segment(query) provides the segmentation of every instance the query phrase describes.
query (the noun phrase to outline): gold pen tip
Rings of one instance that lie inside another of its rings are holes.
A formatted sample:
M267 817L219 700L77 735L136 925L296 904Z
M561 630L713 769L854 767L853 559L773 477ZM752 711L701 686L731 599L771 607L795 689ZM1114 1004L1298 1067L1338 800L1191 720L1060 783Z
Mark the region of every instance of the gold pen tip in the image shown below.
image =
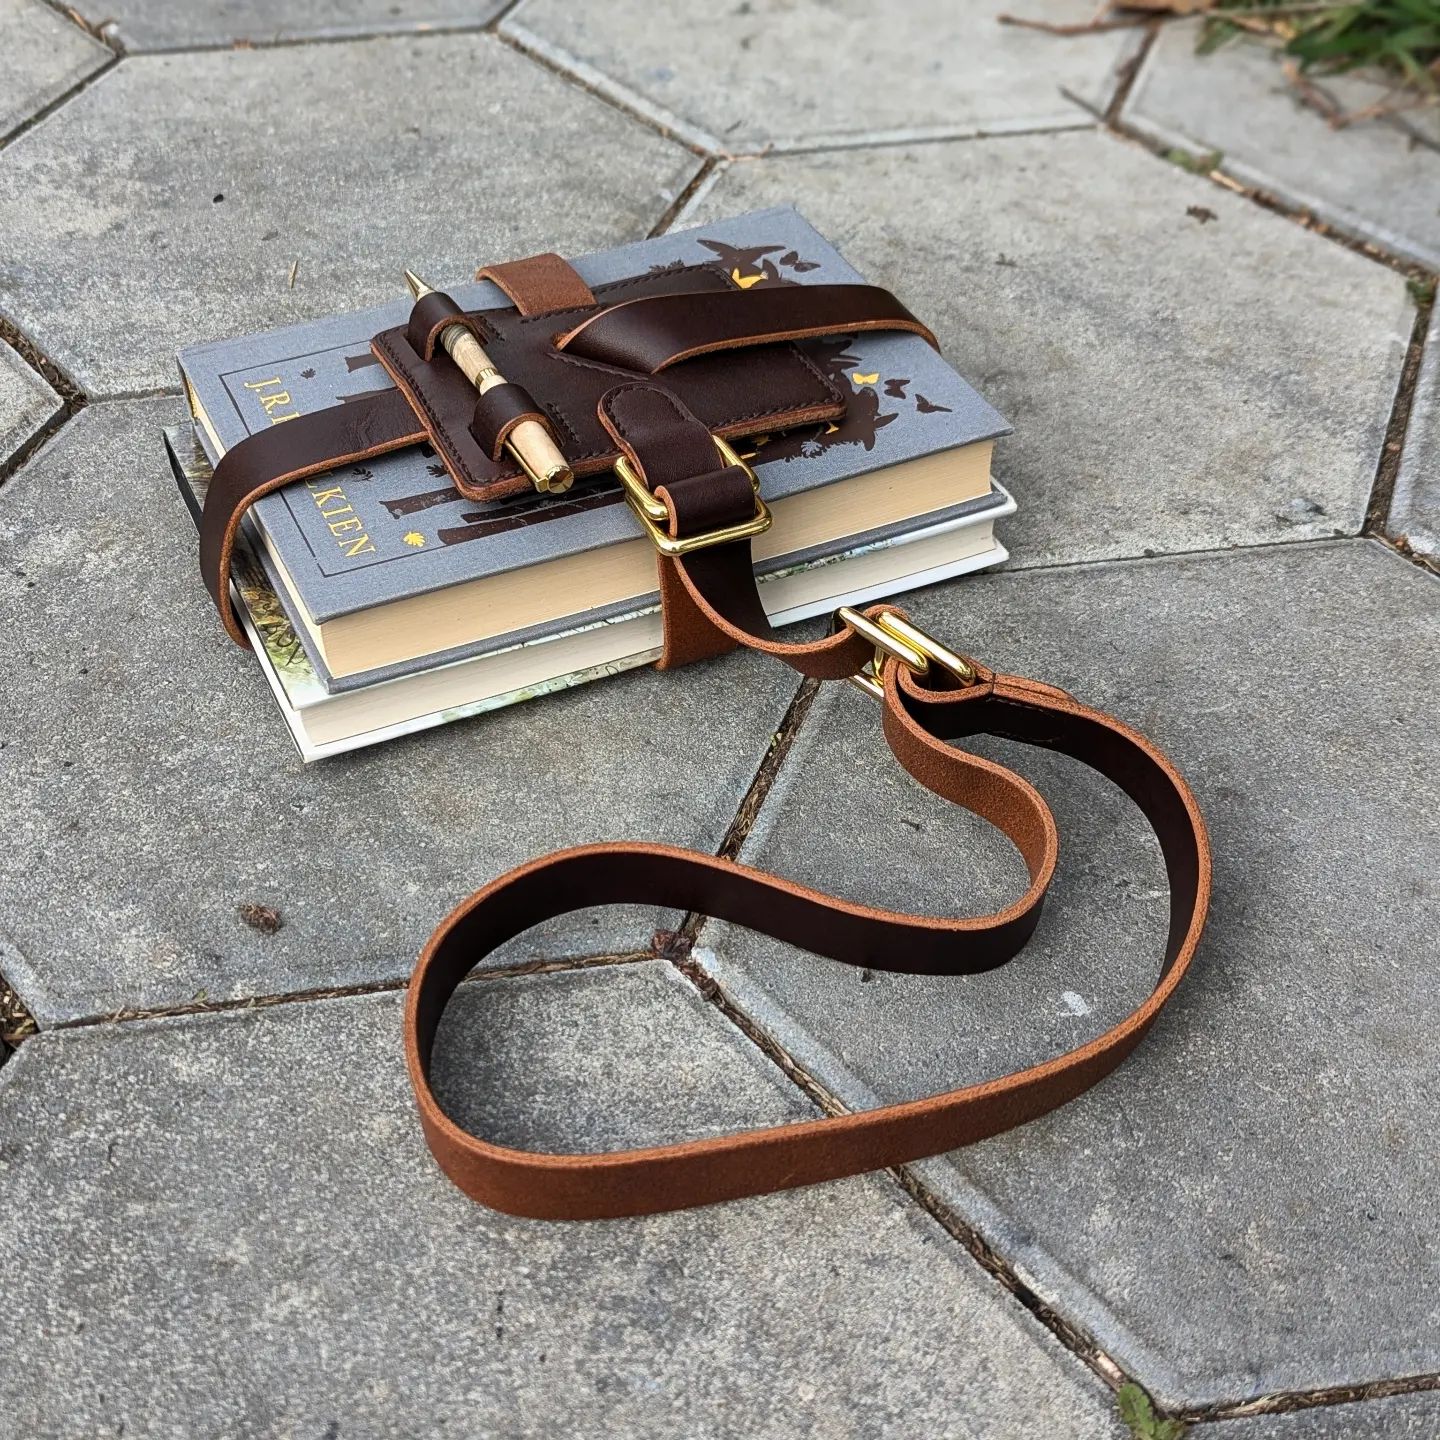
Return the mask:
M412 271L406 268L403 273L408 288L414 299L418 300L434 289Z

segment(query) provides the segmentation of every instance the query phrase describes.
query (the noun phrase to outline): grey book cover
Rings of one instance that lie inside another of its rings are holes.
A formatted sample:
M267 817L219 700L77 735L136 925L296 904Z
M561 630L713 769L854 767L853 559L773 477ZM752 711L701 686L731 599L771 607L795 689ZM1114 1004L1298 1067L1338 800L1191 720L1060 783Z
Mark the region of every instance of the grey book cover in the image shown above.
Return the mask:
M634 538L642 533L613 480L581 481L567 497L536 496L484 504L458 497L434 452L419 445L283 488L258 502L254 517L312 617L319 623L406 597ZM807 350L852 398L844 422L776 437L761 449L756 464L762 493L770 501L901 461L1009 433L1006 421L918 336L883 334L806 344ZM295 416L338 404L391 383L368 347L373 333L404 323L412 303L401 295L393 303L255 335L186 348L177 360L211 460L243 438ZM863 279L796 210L779 206L575 259L573 263L586 282L598 284L678 262L721 264L741 286L786 283L855 283ZM470 309L502 308L510 303L492 283L448 285L459 304ZM362 522L333 532L325 515L339 508Z
M326 694L341 694L511 647L544 640L576 629L576 616L563 616L495 637L344 676L334 676L320 653L305 645L307 678L312 675ZM180 491L198 529L204 500L212 475L212 464L193 424L166 427L165 440ZM264 579L266 592L259 608L284 616L287 644L303 642L304 628L294 609L268 550L246 520L243 535L249 563L255 563ZM925 515L924 526L970 526L997 520L1014 512L1015 502L994 480L987 494ZM760 578L823 563L837 553L834 546L812 546L755 564ZM916 532L917 522L909 521L878 527L844 539L842 552L853 553L899 541ZM585 611L585 623L605 623L659 607L659 590ZM289 678L299 673L299 667L281 651L271 658Z

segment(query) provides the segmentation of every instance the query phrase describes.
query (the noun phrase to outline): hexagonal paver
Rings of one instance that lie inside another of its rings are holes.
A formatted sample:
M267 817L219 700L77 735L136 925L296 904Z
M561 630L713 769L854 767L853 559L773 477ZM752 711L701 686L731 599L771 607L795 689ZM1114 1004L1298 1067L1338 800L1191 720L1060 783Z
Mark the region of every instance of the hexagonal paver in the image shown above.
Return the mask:
M1093 110L1103 108L1134 37L1113 33L1066 39L998 24L995 6L959 5L936 0L891 7L812 0L752 0L720 10L693 0L657 6L641 0L527 0L501 23L505 34L696 143L729 154L900 138L989 134L1090 124L1092 117L1071 95ZM1075 22L1094 13L1087 0L1032 0L1019 9L1036 18Z
M1440 733L1434 724L1433 677L1440 658L1440 581L1373 542L1353 542L1001 575L922 593L906 605L930 631L1004 668L1061 684L1152 734L1191 780L1211 828L1217 879L1210 928L1191 975L1138 1053L1095 1090L1046 1119L918 1168L927 1181L1049 1303L1175 1408L1440 1370L1433 1281L1440 1255L1431 1200L1440 1182L1433 1099L1440 1077L1433 937L1440 932ZM808 1069L854 1106L922 1095L1007 1071L1083 1043L1128 1013L1154 982L1166 924L1166 886L1152 839L1129 804L1075 762L1017 752L1055 808L1061 831L1061 872L1032 948L998 973L949 981L855 972L732 930L702 933L702 956L726 991ZM1024 888L1020 863L997 836L909 782L885 752L873 706L846 691L811 714L762 812L744 858L857 899L961 915L1003 904ZM991 741L986 754L1018 754Z
M1390 534L1404 538L1414 551L1440 561L1440 306L1432 312L1420 373L1417 378L1408 428L1386 528Z
M795 203L868 277L893 289L937 330L947 357L1016 427L997 449L996 470L1021 506L1003 532L1017 565L1298 540L1359 531L1380 453L1414 313L1400 276L1107 135L1089 132L791 157L731 167L690 218L705 218L782 200Z
M1334 129L1318 111L1306 105L1284 75L1275 50L1258 42L1239 41L1208 56L1197 56L1198 25L1189 23L1164 27L1138 75L1122 112L1122 124L1162 144L1195 153L1220 152L1219 168L1239 181L1313 213L1338 229L1432 267L1440 265L1440 210L1434 198L1440 187L1440 112L1422 107L1388 119ZM1391 89L1382 80L1353 75L1310 79L1345 112L1359 112L1385 100Z
M195 531L169 477L159 432L178 400L90 406L0 490L0 665L7 680L0 721L0 933L0 967L43 1024L121 1009L404 979L427 935L454 903L507 867L561 845L610 838L653 838L714 848L735 813L795 689L794 675L760 656L734 657L672 674L642 671L308 768L299 764L255 661L225 638L197 576ZM658 918L646 911L598 909L559 922L508 946L509 963L543 954L645 949ZM285 927L269 935L243 924L236 907L252 902L278 907Z
M405 265L442 277L468 276L478 262L549 249L583 251L642 236L692 174L696 158L486 35L403 39L147 57L127 61L0 155L0 308L93 396L176 385L173 354L182 345L394 298Z
M42 377L38 374L10 347L0 341L0 474L19 449L46 423L55 416L61 406L59 397Z
M181 49L206 45L262 44L303 39L332 39L364 35L479 29L503 9L505 0L357 0L247 0L241 5L232 0L121 0L103 5L84 0L76 7L91 24L100 25L129 52Z
M90 35L39 0L0 0L0 140L64 95L70 89L112 59L112 52Z
M1214 1440L1433 1440L1440 1432L1440 1397L1432 1392L1314 1408L1291 1413L1256 1417L1213 1427Z
M610 1437L808 1437L1062 1435L1080 1440L1121 1440L1110 1395L888 1178L878 1176L648 1220L582 1224L521 1221L480 1208L448 1184L424 1148L400 1057L398 997L386 996L39 1036L0 1072L0 1254L7 1283L0 1328L7 1363L3 1433L38 1440L82 1434L328 1436L396 1434ZM462 993L447 1055L451 1107L517 1142L572 1149L641 1142L806 1116L796 1090L666 966L655 965L473 986Z

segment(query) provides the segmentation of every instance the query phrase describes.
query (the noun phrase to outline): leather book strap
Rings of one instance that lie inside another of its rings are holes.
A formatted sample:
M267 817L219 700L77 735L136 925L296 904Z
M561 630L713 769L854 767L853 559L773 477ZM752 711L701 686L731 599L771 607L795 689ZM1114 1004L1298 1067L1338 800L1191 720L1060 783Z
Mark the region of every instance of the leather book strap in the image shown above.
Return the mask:
M979 815L1008 835L1025 861L1030 883L1021 899L991 915L958 919L908 915L855 904L709 854L644 844L596 845L558 851L500 877L457 907L425 946L409 988L404 1026L407 1063L427 1141L444 1171L465 1193L501 1211L539 1218L581 1219L647 1214L774 1191L916 1160L992 1136L1054 1109L1101 1080L1137 1045L1183 977L1203 931L1212 876L1205 826L1188 786L1156 746L1128 726L1051 686L992 670L933 641L890 605L842 613L843 627L820 642L785 642L771 629L756 591L748 539L660 560L669 663L735 643L768 652L807 676L855 679L882 701L884 735L899 764L932 792ZM1058 838L1051 810L1029 782L1004 766L966 752L953 743L978 734L999 735L1077 758L1122 788L1143 812L1160 845L1170 887L1170 925L1156 984L1146 1001L1104 1034L1056 1058L989 1081L874 1110L648 1148L588 1155L537 1153L494 1144L463 1130L442 1111L430 1086L430 1059L445 1006L464 976L493 949L546 919L594 904L647 903L699 913L739 924L845 964L908 973L959 975L991 970L1017 954L1033 932L1057 860ZM717 468L711 437L674 397L653 384L634 383L612 389L602 402L601 417L650 491L666 505L671 539L695 538L745 518L756 499L733 465Z
M368 394L338 406L298 416L245 439L221 457L206 493L200 524L200 569L228 634L239 646L249 646L230 599L230 573L234 547L245 512L265 495L295 481L365 458L417 443L425 438L425 429L400 391L391 389Z
M918 334L938 350L935 335L890 292L874 285L787 285L734 292L696 292L646 297L611 305L555 339L556 349L574 356L652 376L683 360L725 349L873 330L899 330Z
M221 459L207 494L201 520L201 570L228 633L241 646L248 643L230 602L230 562L243 515L256 501L282 485L430 438L457 479L454 446L467 446L497 467L506 435L520 420L535 419L554 431L553 415L537 408L529 393L514 385L477 398L454 371L460 401L453 421L432 434L419 414L427 404L389 363L388 351L380 350L397 388L352 399L336 407L300 416L240 441ZM592 366L573 362L583 356L643 372L716 351L841 330L899 329L935 338L890 292L866 285L815 286L785 285L763 290L688 291L611 305L555 343L570 346L570 357L554 368L553 381L596 374ZM515 302L522 317L598 303L569 263L548 253L483 269ZM448 324L476 325L448 295L433 291L414 305L408 327L417 355L434 359L440 333ZM801 375L821 386L820 405L771 416L767 423L793 424L841 412L843 400L798 353L793 363ZM609 464L604 454L576 456L572 442L569 457L581 471ZM749 416L765 413L763 396L759 405L742 411Z

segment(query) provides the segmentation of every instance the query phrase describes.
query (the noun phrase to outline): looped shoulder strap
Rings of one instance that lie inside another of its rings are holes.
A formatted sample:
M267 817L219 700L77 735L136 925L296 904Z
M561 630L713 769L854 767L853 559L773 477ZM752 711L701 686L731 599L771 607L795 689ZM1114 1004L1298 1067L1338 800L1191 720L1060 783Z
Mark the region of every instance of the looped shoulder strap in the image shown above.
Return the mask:
M807 676L858 680L882 700L884 736L897 760L920 784L1003 830L1022 856L1030 879L1024 896L995 914L960 919L914 916L854 904L710 854L645 844L594 845L555 852L503 875L455 908L425 946L409 988L404 1025L407 1062L426 1139L443 1170L467 1194L498 1210L536 1218L583 1219L654 1213L795 1187L919 1159L981 1140L1049 1112L1095 1084L1132 1051L1183 978L1203 930L1212 878L1204 823L1187 784L1157 747L1131 728L1054 687L993 671L932 641L893 606L847 613L835 635L809 644L784 641L769 625L756 589L748 539L659 559L668 664L739 644L768 653ZM1033 932L1056 862L1058 839L1051 810L1029 782L1002 765L968 753L953 743L978 734L1000 735L1078 759L1122 788L1143 812L1160 845L1170 887L1170 924L1155 988L1128 1017L1085 1045L1046 1062L979 1084L864 1112L656 1147L588 1155L536 1153L494 1144L465 1131L442 1111L430 1085L430 1059L445 1005L466 974L496 947L546 919L593 904L646 903L708 914L850 965L909 973L956 975L990 970L1016 955ZM612 389L601 404L602 419L648 488L666 507L671 538L699 535L743 517L754 497L733 466L716 468L708 431L660 386L637 382Z

